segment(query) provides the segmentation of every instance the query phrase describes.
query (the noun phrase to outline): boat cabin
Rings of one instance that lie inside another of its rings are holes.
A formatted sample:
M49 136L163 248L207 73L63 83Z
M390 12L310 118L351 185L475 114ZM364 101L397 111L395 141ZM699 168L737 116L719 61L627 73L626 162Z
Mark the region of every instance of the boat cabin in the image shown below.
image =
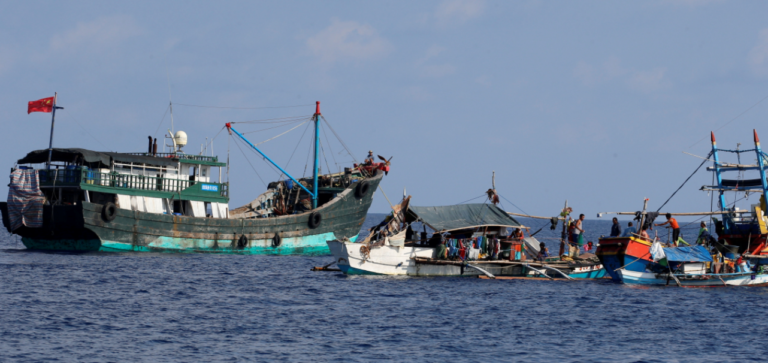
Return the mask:
M56 148L51 151L51 164L47 165L49 150L37 150L31 152L17 162L15 169L35 170L38 175L40 189L46 200L45 205L76 205L83 202L91 202L99 204L114 203L118 208L151 213L180 215L196 217L229 218L229 199L228 184L221 181L221 168L227 166L214 156L191 155L180 153L130 153L100 152L76 148L65 149Z

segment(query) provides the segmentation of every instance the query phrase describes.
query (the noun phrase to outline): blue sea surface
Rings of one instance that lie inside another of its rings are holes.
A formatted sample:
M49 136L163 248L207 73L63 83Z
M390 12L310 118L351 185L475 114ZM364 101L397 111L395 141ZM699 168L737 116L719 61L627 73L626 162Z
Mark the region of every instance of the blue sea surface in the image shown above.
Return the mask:
M49 361L66 362L319 361L550 361L563 362L608 361L631 362L677 361L687 362L764 361L768 356L764 339L767 325L762 322L767 306L768 288L725 288L697 289L630 287L604 280L592 281L485 280L476 278L417 278L374 276L345 276L338 272L313 272L309 269L329 263L332 257L236 256L231 255L140 253L61 253L26 251L18 238L0 229L0 361ZM609 220L586 220L587 239L595 241L610 230ZM556 252L556 233L546 227L537 236ZM548 221L520 219L535 230ZM371 214L364 227L377 224L383 216ZM695 224L684 231L685 239L694 240Z

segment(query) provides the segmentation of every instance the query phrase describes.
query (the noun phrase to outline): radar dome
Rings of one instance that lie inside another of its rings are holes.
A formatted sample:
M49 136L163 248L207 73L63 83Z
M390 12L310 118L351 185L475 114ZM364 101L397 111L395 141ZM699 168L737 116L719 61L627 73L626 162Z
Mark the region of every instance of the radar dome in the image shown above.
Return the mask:
M187 143L187 134L183 131L177 131L174 137L176 145L179 146L185 146Z

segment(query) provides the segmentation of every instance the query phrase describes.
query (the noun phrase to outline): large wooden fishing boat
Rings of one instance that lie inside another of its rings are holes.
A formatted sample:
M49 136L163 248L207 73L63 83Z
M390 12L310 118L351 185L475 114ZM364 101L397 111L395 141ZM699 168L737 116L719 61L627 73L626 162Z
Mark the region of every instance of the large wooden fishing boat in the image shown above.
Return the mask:
M183 154L175 145L171 153L157 153L157 138L144 153L97 152L83 149L50 149L34 151L20 159L12 171L8 202L0 203L3 221L8 231L19 236L27 249L78 251L139 251L198 252L232 254L329 255L326 241L344 238L355 241L372 201L373 195L388 167L388 163L368 163L351 167L340 173L318 175L318 125L320 117L319 103L313 119L315 126L315 161L313 177L296 179L275 164L288 178L269 184L267 191L245 206L229 210L229 183L222 180L221 169L228 166L215 156ZM268 160L273 162L228 123L227 130L239 137ZM185 142L187 136L177 133L173 144Z
M765 195L768 191L768 182L765 171L768 155L762 152L757 132L753 130L755 148L742 150L721 150L717 148L714 133L711 134L711 151L706 160L711 156L713 160L713 166L706 169L715 173L716 186L703 186L700 190L718 193L719 211L695 213L669 213L684 216L701 215L722 216L722 220L713 217L717 237L701 241L699 246L687 247L659 247L662 255L673 255L673 259L663 259L663 264L655 257L651 247L660 242L636 235L601 238L596 253L614 281L630 284L675 285L686 287L749 286L768 284L768 276L763 269L768 263L768 246L765 241L768 236ZM726 203L724 192L753 193L761 195L758 202L745 211ZM751 165L721 162L719 152L736 153L756 153L758 163ZM648 199L641 212L625 212L616 214L636 215L638 226L651 226L658 213L646 212ZM759 179L722 179L722 172L758 171ZM700 249L697 253L691 253L690 248Z

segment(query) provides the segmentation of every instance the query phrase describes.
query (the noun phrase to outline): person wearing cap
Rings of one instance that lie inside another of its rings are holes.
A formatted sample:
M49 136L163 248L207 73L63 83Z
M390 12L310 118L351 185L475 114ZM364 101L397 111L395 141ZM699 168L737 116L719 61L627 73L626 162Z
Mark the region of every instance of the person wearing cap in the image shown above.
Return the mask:
M374 151L370 150L367 157L364 160L364 164L367 165L371 165L374 163L374 159L373 152Z

